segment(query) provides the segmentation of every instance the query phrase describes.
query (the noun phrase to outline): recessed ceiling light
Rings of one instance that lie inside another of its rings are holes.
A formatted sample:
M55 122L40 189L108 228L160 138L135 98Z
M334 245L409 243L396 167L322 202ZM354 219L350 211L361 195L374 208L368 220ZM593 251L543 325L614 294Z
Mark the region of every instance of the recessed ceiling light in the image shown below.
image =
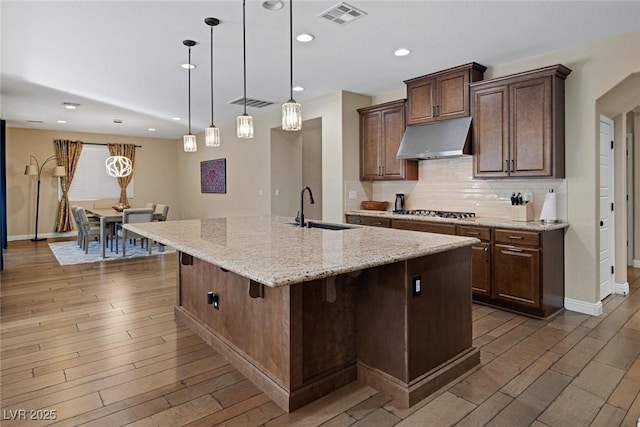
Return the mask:
M278 10L283 8L285 3L281 0L268 0L263 2L263 7L268 10Z
M65 124L67 123L66 120L57 120L57 123L61 124Z
M304 33L299 35L296 38L297 41L304 43L310 42L310 41L314 40L315 37L311 34Z
M409 55L412 52L408 49L404 48L399 48L401 49L397 49L394 53L394 55L400 57Z
M293 86L293 91L299 92L304 91L304 87L299 86L295 86L294 88Z
M181 64L181 67L184 69L192 69L196 68L196 65L187 63L183 64Z
M148 131L153 132L157 131L156 130L155 128L148 128Z
M173 117L173 120L175 121L179 121L182 119L179 117Z
M64 108L71 110L73 110L77 109L80 105L81 104L69 102L63 102Z

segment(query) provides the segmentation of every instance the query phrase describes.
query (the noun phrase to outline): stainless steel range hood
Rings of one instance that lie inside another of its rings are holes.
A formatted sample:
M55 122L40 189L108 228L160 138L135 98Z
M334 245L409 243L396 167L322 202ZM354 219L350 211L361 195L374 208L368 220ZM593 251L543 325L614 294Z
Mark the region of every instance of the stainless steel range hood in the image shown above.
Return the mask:
M471 117L460 118L445 120L422 125L407 126L397 154L397 159L432 159L461 156L465 154L471 154L471 138L470 133Z

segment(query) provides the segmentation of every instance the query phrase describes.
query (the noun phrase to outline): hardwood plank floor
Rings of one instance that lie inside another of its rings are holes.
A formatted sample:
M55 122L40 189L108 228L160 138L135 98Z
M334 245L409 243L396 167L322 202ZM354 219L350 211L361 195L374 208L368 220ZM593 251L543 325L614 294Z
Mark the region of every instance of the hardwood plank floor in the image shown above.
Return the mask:
M479 305L473 305L474 343L481 351L482 365L408 410L394 408L387 397L357 381L288 415L198 337L173 319L177 257L171 254L146 258L59 267L45 242L11 242L5 254L5 269L0 275L0 401L2 426L123 426L284 426L288 425L323 426L482 426L635 426L640 414L640 269L628 269L631 291L628 296L611 296L604 301L604 314L598 318L567 311L547 322Z

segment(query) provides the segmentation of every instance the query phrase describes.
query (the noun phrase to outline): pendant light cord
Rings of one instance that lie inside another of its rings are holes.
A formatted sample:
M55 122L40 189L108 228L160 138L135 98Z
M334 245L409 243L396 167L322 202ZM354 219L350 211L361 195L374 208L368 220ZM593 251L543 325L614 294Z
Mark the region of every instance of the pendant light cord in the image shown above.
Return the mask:
M191 60L191 47L189 47L188 54L188 66L189 64L188 73L188 109L189 131L189 135L191 135L191 88L190 90L191 82L191 65L192 67Z
M210 30L211 30L210 34L211 50L210 67L211 65L211 124L213 128L214 118L214 103L213 98L214 94L213 83L214 85L213 74L213 26L211 26Z
M244 115L246 115L246 105L247 101L246 96L246 31L245 26L246 28L245 17L245 8L246 0L243 0L243 74L244 96Z
M290 6L290 100L293 100L293 32L292 25L293 27L292 10L292 6L293 0L289 0Z

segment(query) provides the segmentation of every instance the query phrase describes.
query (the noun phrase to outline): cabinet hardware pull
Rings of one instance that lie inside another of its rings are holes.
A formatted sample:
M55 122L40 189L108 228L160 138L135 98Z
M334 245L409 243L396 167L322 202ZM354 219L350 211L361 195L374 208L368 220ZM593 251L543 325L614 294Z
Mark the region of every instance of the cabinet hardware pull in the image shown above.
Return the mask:
M438 105L436 109L436 112L437 116L440 116L440 106Z
M511 160L511 172L515 172L514 164L514 160L512 158Z
M604 226L604 222L602 221L600 221L600 225L601 227Z
M520 253L523 252L523 249L516 248L514 247L510 247L506 252L512 251L510 252L516 252Z
M476 232L468 231L467 233L468 235L472 235L477 236L475 235L480 235L480 232Z
M504 172L507 173L509 172L509 167L508 162L510 161L506 160L505 159L505 163Z
M372 222L372 225L382 225L382 222Z
M488 247L485 247L484 250L484 252L488 252Z
M511 239L521 240L524 238L521 236L509 235L508 237Z
M432 116L435 117L436 117L436 106L432 106Z

